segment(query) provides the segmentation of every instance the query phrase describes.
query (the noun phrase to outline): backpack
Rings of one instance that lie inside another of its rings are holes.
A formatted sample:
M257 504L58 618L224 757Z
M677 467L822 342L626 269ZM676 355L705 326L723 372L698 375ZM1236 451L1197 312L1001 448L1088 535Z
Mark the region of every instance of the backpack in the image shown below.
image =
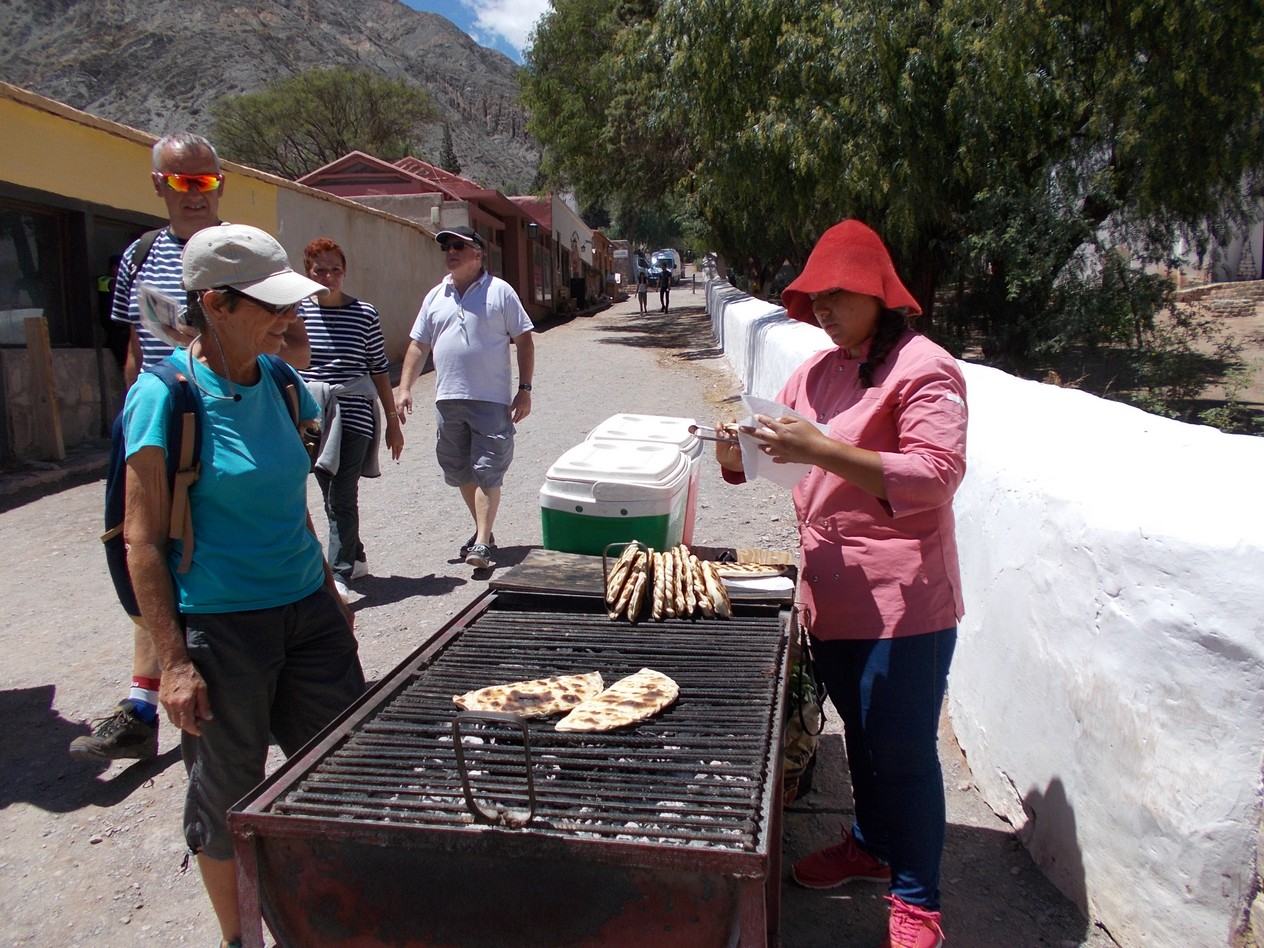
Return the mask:
M134 278L145 261L156 239L166 228L164 227L144 232L134 245L132 253L129 258L130 275Z
M183 540L182 558L177 572L184 573L191 567L193 536L189 490L199 477L202 436L202 399L196 388L176 365L165 359L143 370L159 377L167 386L172 398L168 426L167 477L171 498L169 538ZM125 514L126 449L123 415L120 411L112 427L110 456L106 474L103 542L110 575L120 602L128 615L138 619L141 615L130 577L123 534ZM268 373L282 395L296 428L301 431L297 375L277 356L265 355Z

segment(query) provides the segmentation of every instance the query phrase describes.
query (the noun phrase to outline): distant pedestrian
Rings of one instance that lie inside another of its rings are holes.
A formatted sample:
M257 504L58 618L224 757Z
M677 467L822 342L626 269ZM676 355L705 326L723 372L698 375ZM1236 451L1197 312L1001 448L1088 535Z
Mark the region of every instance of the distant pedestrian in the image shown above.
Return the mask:
M639 307L639 313L644 314L648 313L648 306L647 301L649 284L648 279L648 275L644 269L639 269L637 283L637 295Z
M672 272L670 268L664 266L660 268L658 278L659 296L661 308L661 312L667 313L669 305L669 297L672 278Z

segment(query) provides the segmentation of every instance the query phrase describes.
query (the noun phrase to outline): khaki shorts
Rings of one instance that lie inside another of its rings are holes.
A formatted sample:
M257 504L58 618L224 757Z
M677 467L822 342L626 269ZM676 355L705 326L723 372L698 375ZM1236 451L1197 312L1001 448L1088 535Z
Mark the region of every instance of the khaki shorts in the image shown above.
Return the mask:
M514 455L514 427L509 406L494 402L452 399L436 401L436 456L447 485L457 487L473 482L486 490L500 487Z

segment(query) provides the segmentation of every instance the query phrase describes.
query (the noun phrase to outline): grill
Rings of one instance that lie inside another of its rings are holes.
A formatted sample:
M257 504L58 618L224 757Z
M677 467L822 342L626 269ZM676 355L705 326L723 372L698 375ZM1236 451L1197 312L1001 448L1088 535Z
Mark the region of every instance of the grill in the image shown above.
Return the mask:
M786 690L786 652L794 616L777 602L738 602L732 621L610 622L599 597L497 589L480 596L229 814L237 847L247 945L261 945L261 916L282 945L762 945L775 941L779 901L781 724ZM654 719L603 735L557 732L554 719L525 721L512 715L458 714L451 696L493 683L598 670L608 684L645 666L675 678L681 690L677 703Z

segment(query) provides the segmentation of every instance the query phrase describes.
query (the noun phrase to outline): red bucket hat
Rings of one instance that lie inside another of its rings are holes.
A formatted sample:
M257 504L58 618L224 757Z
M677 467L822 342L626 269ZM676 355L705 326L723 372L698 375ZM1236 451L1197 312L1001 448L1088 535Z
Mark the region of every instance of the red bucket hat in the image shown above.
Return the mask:
M903 312L910 317L920 315L923 311L897 275L889 253L879 236L869 227L857 220L847 219L833 226L822 235L813 249L803 270L782 292L782 301L789 316L816 326L809 295L835 288L877 297L884 307Z

